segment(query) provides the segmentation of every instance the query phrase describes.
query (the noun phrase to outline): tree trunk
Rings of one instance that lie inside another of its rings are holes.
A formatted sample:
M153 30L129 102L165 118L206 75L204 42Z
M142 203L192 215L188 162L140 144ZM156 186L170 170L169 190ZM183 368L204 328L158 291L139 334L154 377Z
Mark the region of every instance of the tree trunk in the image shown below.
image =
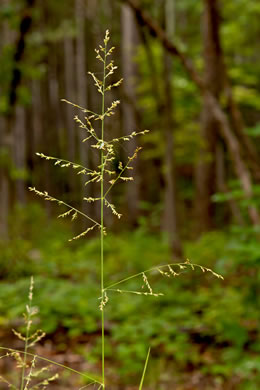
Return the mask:
M216 146L219 141L218 136L219 133L218 124L211 111L207 100L207 96L204 92L203 97L203 105L201 117L201 135L203 142L202 148L199 156L199 160L195 167L195 187L196 191L195 200L195 219L197 226L197 233L201 233L209 230L214 227L214 215L215 217L214 203L210 200L215 191L216 163ZM219 16L216 0L204 0L204 11L202 17L203 54L205 67L204 74L204 79L208 89L209 89L214 97L218 100L221 90L223 84L222 79L221 49L218 31L219 31Z
M17 89L21 83L22 77L22 73L19 65L23 58L25 50L26 42L26 37L31 27L33 19L32 18L33 9L35 5L35 0L26 0L24 6L22 10L22 15L21 20L19 26L19 33L15 48L14 56L13 58L14 62L14 66L13 68L11 81L9 95L9 103L11 109L15 106L17 98Z
M182 249L179 232L177 209L176 172L174 151L174 129L175 125L173 115L173 95L171 85L171 76L173 68L172 59L166 51L163 55L164 69L164 98L165 102L164 106L165 130L165 173L164 177L165 183L163 222L163 228L168 234L173 254L180 257L182 256ZM169 37L173 37L175 26L175 13L173 0L167 0L165 8L165 18L166 30Z
M136 101L135 92L136 67L133 62L133 58L137 41L135 20L132 11L128 5L122 5L121 15L122 31L122 70L124 81L123 83L124 93L127 97L122 104L123 116L123 130L126 135L137 129L137 125L136 121L135 112L131 103ZM134 183L129 183L127 186L127 195L128 213L131 224L135 223L138 215L139 193L138 165L137 160L134 160L135 179ZM127 145L127 154L132 155L137 146L137 142L134 137Z
M8 236L8 218L10 203L9 175L8 174L8 161L10 156L9 151L10 148L8 144L7 129L7 122L6 118L0 117L0 151L1 155L0 166L0 236L5 240Z
M15 183L16 201L21 204L25 204L26 200L26 196L25 181L23 177L26 167L26 141L25 110L23 106L17 105L15 111L14 137L13 148L13 159L16 171L19 177L15 179Z
M66 99L74 103L75 101L75 75L73 42L72 38L66 37L64 41L65 79L65 94ZM74 107L66 103L65 110L66 125L67 135L67 142L68 150L67 148L68 158L71 162L75 162L76 152L76 144L75 123L74 119L75 111ZM76 186L74 173L71 169L69 172L69 187L75 197L75 192Z
M216 123L209 109L209 106L204 96L203 101L203 106L201 116L201 131L202 145L198 160L195 164L195 197L194 201L195 225L196 234L198 235L213 228L214 226L214 220L215 212L214 205L210 199L215 191L215 161L217 140Z
M32 147L32 158L33 164L34 166L38 166L39 159L40 158L35 155L36 152L41 152L40 147L42 139L43 133L43 127L42 118L43 120L42 107L43 103L42 98L41 83L37 80L33 80L32 85L32 126L33 130Z
M9 132L9 125L8 127L9 118L0 115L0 236L3 240L8 238L8 217L10 205L10 184L8 168L10 164L10 159L11 155L10 151L11 147L11 138ZM11 33L8 27L7 22L4 22L0 28L2 38L0 42L0 46L1 48L11 43ZM8 5L9 0L3 0L3 5Z
M77 28L76 47L76 76L77 104L88 109L87 92L86 65L86 50L85 29L86 7L85 0L75 0L75 16ZM82 142L85 137L86 139L86 134L83 129L77 128L78 135L79 149L79 154L82 166L89 167L90 161L88 149L89 149L89 142L87 141L84 143ZM91 194L85 194L85 188L84 184L87 178L81 175L81 194L83 200L83 197ZM82 205L83 211L87 214L89 214L90 208L91 205L86 201L82 201Z

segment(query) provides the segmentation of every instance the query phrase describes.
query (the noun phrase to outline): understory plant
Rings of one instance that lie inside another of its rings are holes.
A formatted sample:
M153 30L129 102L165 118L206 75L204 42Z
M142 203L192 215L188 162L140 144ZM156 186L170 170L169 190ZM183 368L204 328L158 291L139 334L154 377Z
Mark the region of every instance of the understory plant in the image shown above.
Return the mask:
M82 199L86 202L93 203L99 202L100 208L100 220L96 220L81 210L68 203L54 197L46 191L41 191L32 186L29 190L49 201L54 202L67 209L58 216L62 218L69 217L74 220L79 216L85 217L89 224L87 229L76 235L71 240L83 239L90 231L98 230L100 235L100 289L99 306L101 321L101 373L100 380L85 376L89 381L89 385L93 384L100 389L106 389L105 362L105 311L111 294L118 293L136 294L154 298L158 298L162 294L154 290L150 281L150 275L156 273L168 278L177 276L189 269L193 270L197 268L204 272L209 272L219 278L223 277L209 269L197 264L193 264L188 260L181 263L176 263L160 265L145 270L141 272L111 283L104 279L104 269L105 265L104 252L104 240L107 233L104 221L104 209L108 208L113 215L119 219L121 215L114 204L110 202L108 196L115 185L121 181L128 182L133 180L131 173L133 169L133 162L142 148L137 147L132 155L128 156L127 162L118 161L116 153L116 146L121 142L128 142L136 136L146 134L149 130L139 131L133 131L128 135L117 138L110 139L105 130L105 124L108 118L114 114L116 107L120 104L119 100L113 101L110 107L106 105L106 95L112 88L117 87L122 83L122 79L114 83L109 84L109 78L117 68L110 59L115 47L109 47L110 36L107 29L103 43L96 51L96 58L102 63L103 71L103 76L101 80L97 77L97 74L89 72L100 95L100 102L101 112L97 113L66 100L64 101L78 109L84 114L84 121L76 115L74 119L87 136L82 140L99 153L99 164L94 170L80 164L57 157L49 156L42 153L36 153L39 157L51 161L56 165L62 168L71 168L79 175L84 175L86 187L91 183L99 183L99 197L93 197L87 196ZM140 289L132 291L124 287L125 283L135 278L140 278ZM148 351L139 386L139 390L143 389L143 385L151 349L147 346ZM26 390L33 387L28 387L26 380L29 374L25 375L26 365L24 363L20 390ZM28 356L28 345L26 336L24 356ZM100 129L95 129L94 123L100 123ZM35 355L30 355L35 359Z

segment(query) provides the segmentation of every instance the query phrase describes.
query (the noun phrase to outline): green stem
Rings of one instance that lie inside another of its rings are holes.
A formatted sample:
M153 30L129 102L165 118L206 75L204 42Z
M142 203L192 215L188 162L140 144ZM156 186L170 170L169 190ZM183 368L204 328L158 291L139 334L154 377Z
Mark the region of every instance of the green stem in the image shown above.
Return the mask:
M26 334L25 341L24 354L22 370L21 379L21 383L20 390L22 390L24 389L25 371L27 358L28 342L30 329L31 319L31 299L29 302L28 318L27 319Z
M143 384L146 372L149 359L150 355L150 349L149 347L148 351L144 367L141 380L139 387L139 390L142 390L143 386Z
M101 202L101 228L100 233L101 245L101 312L102 334L102 377L103 389L105 389L105 346L104 323L104 306L102 306L102 303L104 299L104 230L103 232L104 224L104 152L101 148L101 196L100 194ZM104 124L105 116L104 118L105 106L105 84L106 62L106 45L105 43L104 64L103 74L102 99L102 114L101 137L101 142L105 141L104 140Z

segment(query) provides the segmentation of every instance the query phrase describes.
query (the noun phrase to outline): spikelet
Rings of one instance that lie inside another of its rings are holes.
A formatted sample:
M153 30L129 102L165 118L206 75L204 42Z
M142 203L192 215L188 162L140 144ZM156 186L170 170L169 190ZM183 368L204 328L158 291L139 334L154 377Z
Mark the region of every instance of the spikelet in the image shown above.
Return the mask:
M93 72L88 72L88 74L90 74L94 81L94 83L97 88L98 92L102 94L103 96L104 92L102 86L103 88L103 82L97 78Z
M99 307L100 311L103 311L106 305L109 300L109 299L106 292L103 292L103 293L102 297L98 298L100 299L100 303Z
M73 211L72 209L69 210L57 216L59 217L56 218L64 218L70 215Z
M111 210L113 214L117 216L119 220L121 218L122 214L119 214L116 210L114 205L107 201L107 199L104 199L105 205Z
M97 201L101 199L101 198L86 197L84 197L83 200L86 200L88 203L92 203Z
M78 235L68 240L70 241L70 242L74 240L77 240L85 236L97 226L97 224L94 224L94 225L90 227Z

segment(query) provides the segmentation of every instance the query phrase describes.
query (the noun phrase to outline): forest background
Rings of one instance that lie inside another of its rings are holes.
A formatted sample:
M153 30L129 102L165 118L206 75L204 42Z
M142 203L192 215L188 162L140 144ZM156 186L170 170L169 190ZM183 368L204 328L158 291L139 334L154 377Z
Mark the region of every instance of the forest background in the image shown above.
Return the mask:
M96 293L99 280L99 242L95 234L69 244L67 240L85 226L79 218L73 227L64 221L56 220L57 206L37 199L27 190L28 186L35 186L86 211L95 219L99 210L80 200L84 193L95 197L98 190L95 182L86 189L80 175L76 176L68 168L58 169L35 155L37 151L92 167L97 165L97 153L82 142L84 135L72 119L79 111L62 102L64 98L94 111L99 110L97 93L86 71L98 71L95 51L108 27L115 47L114 58L119 68L116 76L123 76L124 81L120 89L112 90L109 99L121 101L120 111L107 123L107 130L111 137L120 137L139 130L149 129L150 133L137 141L144 148L135 164L135 181L117 188L111 198L124 217L118 222L108 212L104 217L111 230L105 241L106 272L116 279L160 264L188 258L193 262L213 269L224 276L224 282L198 273L188 273L172 280L156 280L157 289L166 295L157 299L137 297L113 297L115 310L108 308L106 331L109 346L106 351L109 368L109 380L113 389L134 389L142 370L148 346L152 347L147 379L147 389L221 389L254 390L260 386L260 304L259 300L260 224L260 52L259 47L260 25L260 5L258 1L234 0L109 0L1 0L0 7L0 275L0 340L2 345L20 346L13 338L11 329L21 325L20 319L26 302L30 275L35 276L35 301L40 310L40 326L48 334L38 347L40 352L87 371L94 368L98 372L100 366L99 315L97 308ZM128 147L118 144L118 161L126 161L128 153L136 148L136 140L131 140ZM0 362L0 371L12 375L12 365Z

